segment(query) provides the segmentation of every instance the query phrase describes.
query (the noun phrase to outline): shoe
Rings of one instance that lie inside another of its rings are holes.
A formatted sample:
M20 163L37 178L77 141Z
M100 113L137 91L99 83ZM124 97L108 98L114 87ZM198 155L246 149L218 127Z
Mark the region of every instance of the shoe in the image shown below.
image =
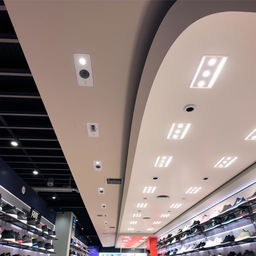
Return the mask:
M22 243L22 239L21 235L17 232L15 232L15 241L16 243L20 243L21 244Z
M179 229L177 233L177 235L181 234L183 232L182 229Z
M45 248L47 251L54 252L54 248L52 244L48 243L46 243L45 246Z
M1 239L6 241L15 242L15 232L12 230L4 230L1 234L2 238L1 236Z
M22 238L22 244L28 246L32 247L33 245L31 237L30 237L26 235L25 234Z
M243 197L241 198L237 198L235 202L232 207L232 209L236 208L246 202L245 198Z
M244 256L255 256L255 253L252 251L246 250L243 255Z
M35 248L39 248L37 238L33 237L32 240L32 246Z
M45 242L43 241L38 241L38 248L41 249L45 250Z
M227 256L234 256L238 255L234 252L233 251L229 252Z
M48 234L48 229L47 225L42 225L42 231L47 234ZM158 241L161 242L162 242L162 240ZM160 244L159 243L159 245L160 245Z
M229 215L225 217L223 222L221 223L223 224L227 224L235 220L236 220L236 218L235 214L227 214Z
M236 219L238 219L242 218L247 215L249 215L249 210L247 209L241 209L238 214Z
M200 221L195 220L191 226L191 228L196 227L194 226L200 225Z
M256 191L253 195L247 198L247 201L250 201L256 199Z
M183 231L187 231L190 230L190 226L189 225L185 225L187 226L184 226Z
M51 237L53 235L53 231L52 230L48 228L48 233Z
M214 220L213 218L205 230L206 231L208 231L213 229L221 225L221 219L219 218L215 218Z
M239 241L250 238L251 236L250 232L248 230L244 230L244 228L239 235L235 240L235 241Z
M232 205L230 204L226 205L224 205L222 211L221 209L221 213L223 213L231 209L232 207Z
M224 244L234 242L235 238L233 235L227 235L221 243L222 244Z
M24 223L27 224L27 216L24 212L20 211L18 211L17 216L18 220L19 220Z
M17 211L15 206L12 206L8 204L7 204L3 206L2 210L9 215L15 218L17 218Z
M50 236L55 238L56 236L56 232L55 231L51 231L49 234Z
M183 233L181 237L180 238L181 241L185 240L188 236L188 234L187 233Z

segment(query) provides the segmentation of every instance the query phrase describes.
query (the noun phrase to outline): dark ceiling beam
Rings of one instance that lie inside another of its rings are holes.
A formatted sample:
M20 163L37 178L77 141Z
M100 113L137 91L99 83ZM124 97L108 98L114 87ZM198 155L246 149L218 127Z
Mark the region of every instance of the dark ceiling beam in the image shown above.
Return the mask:
M37 113L12 113L4 112L0 112L0 115L3 116L19 116L34 117L48 117L48 115L47 114Z
M41 97L37 95L24 95L8 94L0 94L0 98L18 98L27 99L25 98L30 99L41 99Z
M7 154L9 155L4 154L0 154L1 157L26 157L36 158L34 157L39 158L61 158L65 159L65 158L64 156L60 156L44 155L31 155L29 154L28 156L26 155L15 155Z
M12 76L27 77L32 77L32 74L31 73L27 73L13 72L0 72L0 76Z
M48 171L46 170L51 171L70 171L70 169L66 168L38 168L39 170L43 170ZM19 170L31 170L36 169L31 167L26 168L20 167L12 167L12 169Z
M47 162L31 161L7 161L8 164L18 164L20 163L25 164L23 163L28 164L32 163L39 164L50 164L63 165L67 165L67 163L65 162ZM38 169L40 169L39 167Z
M43 175L46 176L68 176L68 177L73 179L73 178L70 173L64 173L66 174L60 173L55 173L49 172L51 173L45 173L44 171ZM32 174L30 173L26 173L18 172L18 174L23 176L30 175ZM41 170L40 168L39 171ZM40 176L40 173L39 174Z
M0 5L0 11L7 11L6 7L4 5Z
M8 126L2 125L1 127L0 125L0 129L13 129L17 130L15 129L26 130L53 130L53 128L51 127L31 127L15 126Z
M1 149L18 149L33 150L61 150L61 148L54 148L38 147L16 147L8 146L4 147L5 146L1 147L0 148Z
M0 38L0 43L19 43L18 39L14 39L4 38ZM1 5L0 7L1 9Z

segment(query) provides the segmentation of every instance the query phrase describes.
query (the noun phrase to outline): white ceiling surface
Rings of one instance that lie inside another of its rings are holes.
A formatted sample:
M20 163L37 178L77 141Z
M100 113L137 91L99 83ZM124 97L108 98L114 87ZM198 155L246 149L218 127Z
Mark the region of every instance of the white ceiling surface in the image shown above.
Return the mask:
M133 64L138 65L134 61L134 52L139 47L146 47L137 40L145 31L141 31L143 18L147 15L149 25L161 4L153 1L26 1L7 0L5 3L41 95L54 128L88 211L103 246L113 246L115 242L115 231L108 226L117 226L119 203L121 191L119 185L106 185L106 178L121 178L121 169L124 165L123 150L128 138L127 122L130 106L134 90L130 74ZM79 87L76 78L73 57L73 53L89 53L91 57L93 70L94 88ZM100 138L87 138L86 122L98 122ZM103 172L97 172L93 170L93 160L101 160L103 164ZM97 187L105 187L106 192L103 196L97 193ZM107 218L96 217L97 214L107 214ZM108 205L106 210L101 209L101 203ZM152 4L151 12L147 12L150 4ZM109 225L103 224L106 219Z
M236 13L230 12L211 15L196 22L186 29L170 48L159 69L148 98L139 134L124 211L121 221L120 232L127 233L129 227L135 226L135 231L145 233L149 227L154 227L153 233L157 231L190 207L255 161L256 144L251 141L244 141L245 137L256 127L255 111L256 107L255 96L256 90L255 83L256 35L252 32L256 23L256 15L251 13ZM191 89L189 86L203 55L221 55L229 57L220 76L212 89ZM191 128L184 140L173 141L165 139L173 122L192 123ZM144 220L138 218L138 225L130 225L133 213L137 212L136 206L137 202L148 202L148 207L142 210L142 216L150 216L151 220ZM238 156L238 160L227 169L215 169L214 165L225 155ZM173 160L168 168L153 168L157 155L173 155ZM152 195L141 194L144 186L157 186L156 193ZM185 191L192 186L202 186L201 191L195 195L186 195ZM191 103L196 105L196 110L189 114L183 110L184 106ZM179 209L169 209L170 203L183 203L182 207ZM160 215L167 212L171 210L171 217L161 220ZM170 195L170 199L157 199L156 196L162 194ZM152 225L153 221L162 221L160 225ZM153 176L159 176L158 180L153 180ZM201 180L204 177L209 177L208 181ZM147 200L142 199L146 196Z

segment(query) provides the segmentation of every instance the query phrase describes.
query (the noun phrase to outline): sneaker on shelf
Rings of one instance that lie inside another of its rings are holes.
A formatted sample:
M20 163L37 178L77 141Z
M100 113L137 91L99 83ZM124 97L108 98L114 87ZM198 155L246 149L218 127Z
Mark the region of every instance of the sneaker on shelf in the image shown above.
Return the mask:
M237 198L235 202L232 207L232 209L236 208L241 205L245 203L246 201L244 197L240 198Z
M6 241L15 242L15 232L12 230L6 230L8 229L4 230L1 234L1 239Z
M189 225L185 225L183 229L183 231L187 231L190 230L190 226Z
M20 211L18 211L17 216L18 220L19 220L24 223L27 224L27 216L24 212Z
M38 248L41 249L45 250L45 242L43 241L38 241Z
M251 236L250 232L247 230L243 229L235 240L235 241L239 241L250 238Z
M227 256L234 256L238 255L234 252L232 251L228 253Z
M212 230L213 229L221 225L221 219L219 218L215 218L211 220L209 224L205 230L206 231Z
M232 205L230 204L226 205L224 205L220 213L224 213L231 209L232 207Z
M256 199L256 191L253 195L247 198L247 201L250 201Z
M51 232L53 233L49 236L56 238L56 232L54 231Z
M32 217L29 217L27 220L27 224L35 228L36 226L36 219Z
M35 248L39 248L37 238L36 237L32 237L32 246Z
M255 256L256 254L252 251L246 250L243 255L244 256Z
M183 233L180 238L181 241L186 239L188 236L188 234L187 233Z
M46 243L45 245L45 249L50 252L54 252L54 248L52 244L50 243Z
M15 206L12 206L8 204L7 204L3 206L2 210L9 215L15 218L17 218L17 210Z
M48 235L52 236L53 232L54 231L48 228Z
M245 216L249 215L249 211L246 207L245 209L241 209L238 213L237 215L237 219L243 218Z
M224 244L234 242L235 238L233 235L229 235L225 236L224 240L220 243Z
M24 235L22 238L22 244L28 246L32 247L33 245L31 237L27 236L29 235Z
M42 231L47 234L48 234L48 229L47 225L42 225ZM160 239L159 243L161 241Z
M42 232L42 230L40 221L36 221L36 229Z
M231 213L232 214L228 214L224 219L222 223L223 224L227 224L235 220L236 220L236 218L235 214Z
M17 232L15 232L15 242L18 243L22 243L22 239L21 235Z
M191 226L191 228L192 228L196 226L200 225L200 221L199 220L195 220Z
M178 229L177 235L181 234L183 232L182 229Z

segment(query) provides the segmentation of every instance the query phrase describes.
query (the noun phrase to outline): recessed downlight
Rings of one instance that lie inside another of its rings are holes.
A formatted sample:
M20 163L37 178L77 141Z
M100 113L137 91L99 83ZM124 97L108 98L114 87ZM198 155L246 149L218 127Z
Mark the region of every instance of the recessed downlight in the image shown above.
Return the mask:
M201 187L191 187L184 193L189 194L194 194L198 193L201 189Z
M100 194L104 194L105 193L105 189L103 187L99 187L98 190L99 195Z
M39 171L36 169L34 169L32 173L34 174L32 175L36 175L35 176L39 174Z
M168 134L167 139L179 140L184 139L191 125L191 123L173 123Z
M87 62L85 57L80 57L78 60L80 65L84 66L84 64L85 66Z
M249 140L256 141L256 129L253 130L253 131L248 134L248 136L246 136L245 140Z
M234 156L225 156L223 157L216 163L214 167L217 168L225 168L229 167L232 163L236 161L238 157Z
M183 205L180 203L173 203L170 205L170 209L171 208L177 209L181 207Z
M94 160L93 163L93 167L95 171L101 171L102 169L102 162L98 160Z
M163 156L158 156L155 162L154 167L160 168L164 168L168 167L172 159L172 156L165 155Z
M19 145L18 141L14 140L13 140L10 142L11 146L16 147L20 146Z
M153 194L155 192L156 188L156 186L146 186L145 188L144 186L143 193L146 194Z
M101 204L101 208L105 209L106 207L107 209L107 205L105 204Z
M199 65L195 75L190 85L190 88L212 88L217 79L227 60L227 56L204 56L201 61Z

